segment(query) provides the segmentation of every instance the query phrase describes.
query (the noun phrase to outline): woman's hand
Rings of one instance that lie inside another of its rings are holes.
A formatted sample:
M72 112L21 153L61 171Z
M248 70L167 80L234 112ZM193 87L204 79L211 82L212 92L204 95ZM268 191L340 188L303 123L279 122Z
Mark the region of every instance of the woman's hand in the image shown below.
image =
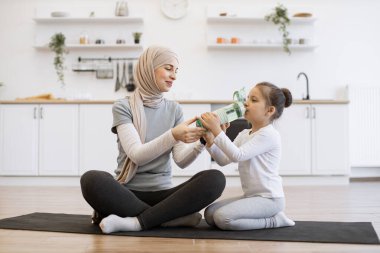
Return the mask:
M200 118L201 121L203 126L210 131L211 131L214 136L217 136L222 130L220 123L219 117L213 113L209 112L205 112L207 113L203 113Z
M185 143L191 143L196 141L199 140L206 131L204 128L198 127L192 127L188 126L195 122L197 118L195 117L188 120L187 120L173 128L172 129L172 133L175 140L184 142Z

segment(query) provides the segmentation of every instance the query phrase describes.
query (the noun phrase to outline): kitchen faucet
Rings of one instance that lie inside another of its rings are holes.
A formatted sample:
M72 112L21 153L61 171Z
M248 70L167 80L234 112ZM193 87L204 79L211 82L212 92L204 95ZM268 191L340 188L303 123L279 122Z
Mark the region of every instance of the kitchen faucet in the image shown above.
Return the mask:
M310 99L309 92L309 81L307 76L304 72L300 72L297 77L297 81L299 79L302 74L305 77L306 81L306 97L301 98L304 100L308 100Z

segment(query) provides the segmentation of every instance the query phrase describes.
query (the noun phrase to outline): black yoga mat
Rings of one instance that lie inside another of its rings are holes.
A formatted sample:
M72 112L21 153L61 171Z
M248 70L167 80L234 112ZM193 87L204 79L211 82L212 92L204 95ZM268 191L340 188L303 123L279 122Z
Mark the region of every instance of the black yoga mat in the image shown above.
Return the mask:
M215 239L238 240L284 241L303 242L338 243L363 244L380 244L378 237L371 223L369 222L327 222L305 221L297 221L295 227L290 227L244 231L224 231L208 226L203 219L200 225L194 228L183 227L171 228L157 228L146 231L134 232L117 232L110 235L145 237L184 238L199 239ZM59 214L49 213L34 213L0 220L0 229L9 229L43 231L91 234L102 234L99 227L90 223L91 221L90 215Z

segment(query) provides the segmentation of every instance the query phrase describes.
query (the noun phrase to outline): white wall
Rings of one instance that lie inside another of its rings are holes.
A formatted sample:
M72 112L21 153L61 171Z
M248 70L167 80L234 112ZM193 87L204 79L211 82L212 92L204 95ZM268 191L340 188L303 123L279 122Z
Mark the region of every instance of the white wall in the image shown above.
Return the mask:
M300 98L305 89L304 80L297 81L296 76L301 71L307 72L310 80L310 93L312 98L333 98L340 97L344 86L348 84L369 84L380 85L380 23L377 18L380 7L380 1L368 0L357 1L353 0L313 0L305 1L291 0L281 1L287 8L299 7L311 10L319 18L313 27L315 40L320 46L313 52L296 52L289 56L281 51L257 51L253 50L227 51L209 51L206 46L207 38L206 7L211 4L238 4L244 7L261 9L277 5L279 1L257 0L190 0L191 6L188 15L181 20L173 21L165 18L160 11L158 0L128 0L131 11L144 9L144 26L143 43L145 47L154 44L158 44L171 47L179 54L181 64L177 82L169 96L181 99L230 99L232 91L244 86L250 86L260 81L270 81L280 86L290 88L296 98ZM58 96L63 92L58 83L53 67L53 54L47 51L33 49L37 26L33 20L35 9L47 6L55 6L69 9L80 7L98 8L104 5L112 11L116 1L69 0L65 1L51 0L0 0L0 82L5 82L5 87L0 88L0 99L11 99L51 92ZM99 80L91 73L75 73L70 70L72 64L81 52L76 50L67 56L66 86L65 95L78 96L90 93L94 99L115 99L125 95L125 91L113 92L115 80ZM93 56L104 56L111 53L95 51ZM122 52L110 52L114 54L124 56L129 54Z

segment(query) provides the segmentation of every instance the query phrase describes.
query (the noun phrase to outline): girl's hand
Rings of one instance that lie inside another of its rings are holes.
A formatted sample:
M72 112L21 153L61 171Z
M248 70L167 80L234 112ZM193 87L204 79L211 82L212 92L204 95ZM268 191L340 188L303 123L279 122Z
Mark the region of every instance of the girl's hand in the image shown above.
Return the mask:
M200 119L202 123L202 125L210 131L211 131L214 136L217 136L222 130L220 123L219 117L213 113L209 112L202 114Z
M228 122L226 123L221 125L222 130L225 132L226 132L226 130L230 127L230 123Z
M213 134L212 135L211 131L207 131L203 136L203 137L207 143L206 144L207 147L211 147L213 145L214 139L215 138Z
M198 127L190 127L191 124L194 123L197 118L195 117L185 121L182 123L171 129L172 131L173 136L177 141L181 141L185 143L191 143L196 141L199 140L206 131L204 128Z

